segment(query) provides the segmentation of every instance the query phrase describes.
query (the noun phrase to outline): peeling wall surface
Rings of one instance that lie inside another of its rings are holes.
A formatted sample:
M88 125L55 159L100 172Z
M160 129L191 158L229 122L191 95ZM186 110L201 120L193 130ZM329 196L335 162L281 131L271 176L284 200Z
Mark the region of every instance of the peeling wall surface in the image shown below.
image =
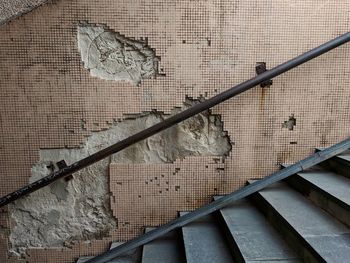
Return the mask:
M350 5L348 0L322 1L185 0L181 1L120 0L116 1L54 0L0 27L0 194L4 195L57 169L61 159L70 164L156 123L192 105L215 95L254 76L256 62L266 62L266 67L271 68L335 37L350 30ZM82 256L92 256L107 250L113 241L125 241L142 233L144 226L158 226L176 217L178 211L189 211L209 202L213 195L228 193L243 186L247 179L263 177L279 169L279 164L294 162L312 153L315 147L326 147L350 136L350 82L349 71L350 45L345 45L274 79L270 87L257 87L217 106L212 109L165 131L75 174L71 178L63 179L2 209L0 213L0 262L73 262Z
M97 77L108 80L123 81L128 81L135 85L140 84L142 78L149 78L156 75L158 72L158 61L153 50L144 43L127 38L109 29L106 26L98 25L83 24L78 26L78 45L85 67L90 71L91 75Z
M75 240L92 240L103 236L116 227L116 221L111 212L108 179L109 164L114 163L171 163L189 156L228 156L231 146L229 139L223 130L223 125L218 116L211 114L207 111L189 119L179 125L170 128L165 131L134 145L115 155L75 174L72 180L68 181L64 179L55 182L49 186L15 202L11 207L10 213L15 225L10 235L11 253L18 255L25 255L26 249L39 247L43 248L58 247ZM114 124L107 130L93 133L86 141L82 147L74 149L48 149L40 150L40 162L33 166L30 183L50 174L53 170L54 164L62 160L69 160L70 164L86 157L143 129L160 122L165 118L164 113L150 112ZM194 104L194 100L187 100L183 107L185 109ZM176 113L183 110L179 108L172 111Z

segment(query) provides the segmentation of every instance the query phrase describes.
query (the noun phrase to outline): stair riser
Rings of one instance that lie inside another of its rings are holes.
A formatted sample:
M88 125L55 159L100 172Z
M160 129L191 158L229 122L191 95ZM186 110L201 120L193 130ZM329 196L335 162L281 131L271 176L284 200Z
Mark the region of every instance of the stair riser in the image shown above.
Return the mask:
M317 187L308 181L297 175L293 175L295 176L290 177L285 180L288 184L301 193L315 204L332 215L334 217L345 224L350 227L350 206L343 202L321 189Z
M181 231L174 231L168 233L162 237L143 246L142 257L141 263L152 263L156 262L173 263L182 263L186 262L185 259L183 244L181 241L182 237L180 234ZM146 228L146 233L154 228Z
M292 249L297 252L301 259L305 262L315 263L326 262L309 244L288 222L259 194L261 193L256 193L251 196L251 199L257 206L277 231L283 236L285 240Z
M350 162L343 159L339 157L335 157L331 159L330 159L323 163L321 163L321 166L327 169L329 169L334 171L337 173L347 177L350 178Z
M216 216L220 226L228 242L229 247L233 257L235 263L246 263L246 262L242 254L241 253L239 248L233 237L231 232L226 223L220 210L219 212L217 212Z
M188 263L195 263L199 262L204 263L220 262L221 263L232 263L233 259L229 247L223 234L222 233L214 215L215 214L211 214L187 225L182 228L182 232L183 242L185 250L186 259Z

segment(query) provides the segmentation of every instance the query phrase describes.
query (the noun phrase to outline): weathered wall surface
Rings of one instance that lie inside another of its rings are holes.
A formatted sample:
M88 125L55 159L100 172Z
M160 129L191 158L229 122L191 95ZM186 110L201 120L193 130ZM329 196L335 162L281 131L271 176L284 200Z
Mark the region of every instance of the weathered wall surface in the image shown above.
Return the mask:
M158 59L156 56L154 51L144 43L127 38L103 25L98 25L83 23L78 26L78 45L84 66L90 71L91 75L97 77L108 80L123 81L128 81L135 85L139 85L141 83L141 79L155 76L158 72Z
M206 0L190 1L113 1L61 0L48 3L0 28L0 134L0 194L3 195L54 169L50 163L64 159L68 164L90 152L85 149L96 150L154 123L183 107L187 97L205 99L255 75L256 62L265 61L270 68L349 30L350 3L346 0L336 1L253 1ZM18 202L0 213L0 262L19 262L18 256L10 256L9 251L27 253L26 261L34 262L71 262L80 256L93 255L109 248L111 240L125 240L140 233L143 226L161 224L176 216L176 211L193 209L209 201L212 195L226 193L242 186L247 179L262 177L278 169L280 163L295 161L311 153L316 146L326 146L350 136L350 108L349 69L350 47L346 45L275 79L271 88L256 88L218 106L212 111L179 126L174 130L154 138L75 175L70 181L62 181ZM91 25L99 27L100 36L92 35ZM33 225L33 235L23 235ZM54 226L66 223L67 228ZM88 227L83 229L83 221Z
M18 255L25 255L28 248L38 248L63 247L67 242L100 238L116 227L116 217L113 217L110 204L110 191L108 182L109 166L113 164L158 163L171 163L189 156L228 156L231 146L229 139L223 130L223 125L217 115L212 115L207 111L189 119L154 136L136 144L113 156L75 174L72 180L61 179L49 186L19 200L10 206L10 215L15 224L10 233L11 253ZM130 135L162 121L167 116L158 112L148 112L112 125L109 129L93 133L80 148L68 149L40 149L40 162L33 166L30 183L48 175L56 169L55 164L63 160L69 160L69 164L82 159L121 140L126 138ZM182 108L185 109L196 102L188 99ZM182 110L178 108L173 110L174 114ZM116 202L120 207L123 202Z
M18 17L31 11L44 3L48 1L49 0L1 0L0 3L0 25L4 24Z

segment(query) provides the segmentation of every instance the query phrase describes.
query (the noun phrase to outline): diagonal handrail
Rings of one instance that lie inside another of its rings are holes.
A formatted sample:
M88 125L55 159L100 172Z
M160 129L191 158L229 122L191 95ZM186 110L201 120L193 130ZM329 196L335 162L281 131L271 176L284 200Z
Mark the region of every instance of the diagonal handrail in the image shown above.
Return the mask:
M318 164L350 148L350 137L348 139L316 153L294 164L274 173L273 174L262 179L254 182L228 195L222 197L210 203L171 221L134 239L123 244L85 262L86 263L104 263L131 250L143 245L164 235L169 232L181 227L202 217L212 213L228 205L234 201L236 201L261 190L266 187L272 184L282 180L294 174L298 173Z
M195 115L235 96L279 75L296 67L333 49L350 41L350 32L348 32L311 50L270 70L264 72L251 79L246 81L223 92L205 101L195 105L175 115L170 117L165 120L131 136L110 146L87 157L61 169L53 173L19 189L0 198L0 207L12 202L25 195L44 187L61 178L65 177L97 162L128 147L153 135L183 121Z

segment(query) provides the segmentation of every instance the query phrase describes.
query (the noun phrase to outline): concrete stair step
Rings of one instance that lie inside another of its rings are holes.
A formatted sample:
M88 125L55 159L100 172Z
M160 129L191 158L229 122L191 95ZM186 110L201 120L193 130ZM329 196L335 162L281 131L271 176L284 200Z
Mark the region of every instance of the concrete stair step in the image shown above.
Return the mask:
M230 250L224 236L221 231L218 225L215 221L214 216L210 215L199 220L182 227L182 232L185 251L186 259L188 263L210 263L215 262L226 263L233 262L233 258L230 252ZM182 216L185 213L181 213Z
M166 235L143 246L142 259L141 263L154 263L158 262L167 263L181 263L186 262L184 256L183 249L179 243L179 235L175 232L171 232ZM151 230L155 228L145 228L145 233Z
M331 171L328 171L320 167L314 167L314 168L297 174L287 178L286 182L295 189L302 193L305 196L314 203L331 214L331 215L350 227L350 179Z
M323 262L342 263L350 259L350 229L345 226L350 226L350 149L334 157L307 171L301 172L288 178L284 182L275 184L257 193L250 197L258 207L253 206L250 200L244 199L227 206L216 213L202 218L185 226L178 232L172 232L143 246L142 255L142 263L162 262L167 263L176 263L185 262L194 263L198 262L205 263L218 262L222 263L235 262L244 262L248 263L259 262ZM109 261L109 263L132 263L141 262L141 249L137 249L125 255ZM76 262L81 263L85 262L92 257L82 257ZM112 248L123 243L112 243ZM296 190L288 187L287 183ZM186 213L182 212L180 216ZM149 227L146 231L150 231Z
M327 169L330 169L341 175L345 176L349 178L350 178L350 149L322 163L321 165ZM322 149L318 148L315 150L318 151Z
M288 243L297 251L303 260L307 262L321 262L344 263L344 260L350 258L350 230L344 225L330 215L313 204L299 193L290 188L286 183L277 183L269 187L252 196L253 200L269 219L272 224L283 234Z
M244 199L222 209L218 213L220 217L222 224L226 231L228 240L235 262L272 262L276 261L281 262L301 262L295 252L291 250L276 230L272 227L264 216L252 203L245 199ZM214 197L215 200L221 197Z

